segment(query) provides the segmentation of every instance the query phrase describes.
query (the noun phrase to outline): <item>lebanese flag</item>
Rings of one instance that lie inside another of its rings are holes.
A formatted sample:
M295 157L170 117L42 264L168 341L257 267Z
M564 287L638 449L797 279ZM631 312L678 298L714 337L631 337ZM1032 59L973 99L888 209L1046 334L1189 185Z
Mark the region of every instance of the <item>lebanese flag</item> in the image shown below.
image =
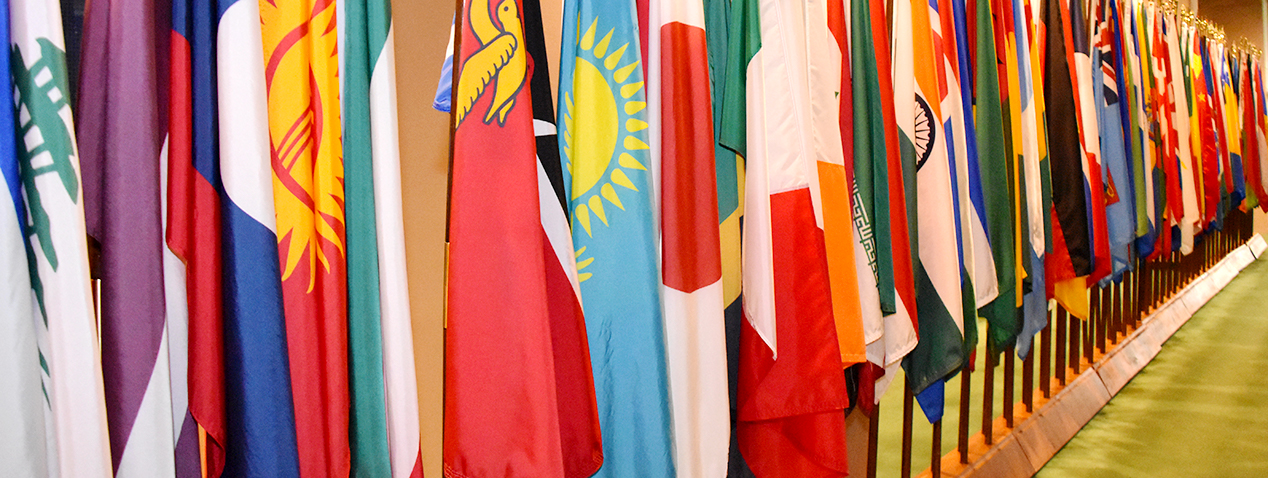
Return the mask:
M648 34L649 119L654 163L659 161L659 183L654 183L660 205L661 255L661 284L675 464L681 476L723 476L727 469L730 428L722 274L709 69L703 2L699 0L653 0L649 6L649 21L654 29Z
M817 169L807 145L810 117L800 105L808 105L808 42L833 40L826 28L808 28L809 20L826 17L826 1L764 0L760 2L762 47L753 59L748 80L748 159L746 180L747 216L744 225L744 321L741 326L738 441L745 459L757 476L842 476L846 475L844 415L847 397L833 317L823 230L817 225L811 188Z

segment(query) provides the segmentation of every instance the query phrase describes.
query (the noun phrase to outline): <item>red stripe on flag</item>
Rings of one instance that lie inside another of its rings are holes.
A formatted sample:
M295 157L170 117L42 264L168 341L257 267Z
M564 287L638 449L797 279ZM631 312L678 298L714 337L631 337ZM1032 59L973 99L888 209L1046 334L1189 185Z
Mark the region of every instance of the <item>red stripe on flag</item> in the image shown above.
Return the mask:
M207 433L206 465L208 476L219 476L224 467L226 438L221 280L220 215L219 195L210 182L194 168L192 152L192 90L190 46L187 39L172 31L171 44L168 179L168 217L167 244L186 265L189 357L188 368L189 408L193 417Z

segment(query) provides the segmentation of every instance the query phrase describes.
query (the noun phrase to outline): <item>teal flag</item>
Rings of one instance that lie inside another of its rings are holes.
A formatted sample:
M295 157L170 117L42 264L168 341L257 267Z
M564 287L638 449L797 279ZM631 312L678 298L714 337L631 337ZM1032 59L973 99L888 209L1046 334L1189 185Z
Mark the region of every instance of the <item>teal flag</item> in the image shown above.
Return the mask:
M595 476L674 476L664 338L659 293L658 255L653 219L646 105L635 3L628 0L566 0L564 14L559 90L558 126L568 202L603 442L604 465Z

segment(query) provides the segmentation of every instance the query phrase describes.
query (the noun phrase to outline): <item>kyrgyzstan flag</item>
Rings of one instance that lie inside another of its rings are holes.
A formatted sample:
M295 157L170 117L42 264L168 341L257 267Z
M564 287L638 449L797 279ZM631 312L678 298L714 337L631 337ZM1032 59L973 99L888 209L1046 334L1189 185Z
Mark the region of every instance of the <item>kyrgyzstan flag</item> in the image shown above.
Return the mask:
M748 81L748 165L746 177L747 217L744 226L744 305L746 320L742 325L739 388L739 444L746 461L758 476L842 476L846 475L844 417L847 397L834 324L823 231L818 224L810 187L817 171L807 143L812 133L810 116L806 110L811 94L806 75L812 63L823 59L811 53L819 44L832 46L835 42L824 21L827 1L764 0L760 3L761 47L750 66Z

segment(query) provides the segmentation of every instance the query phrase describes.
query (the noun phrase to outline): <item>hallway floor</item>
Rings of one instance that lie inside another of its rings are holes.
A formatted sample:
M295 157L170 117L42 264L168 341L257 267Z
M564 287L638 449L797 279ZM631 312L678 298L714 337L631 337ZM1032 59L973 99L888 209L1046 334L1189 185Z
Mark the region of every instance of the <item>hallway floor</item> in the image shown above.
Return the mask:
M1036 476L1043 478L1080 477L1268 477L1268 259L1254 262L1200 310L1166 343L1160 353L1071 440Z

